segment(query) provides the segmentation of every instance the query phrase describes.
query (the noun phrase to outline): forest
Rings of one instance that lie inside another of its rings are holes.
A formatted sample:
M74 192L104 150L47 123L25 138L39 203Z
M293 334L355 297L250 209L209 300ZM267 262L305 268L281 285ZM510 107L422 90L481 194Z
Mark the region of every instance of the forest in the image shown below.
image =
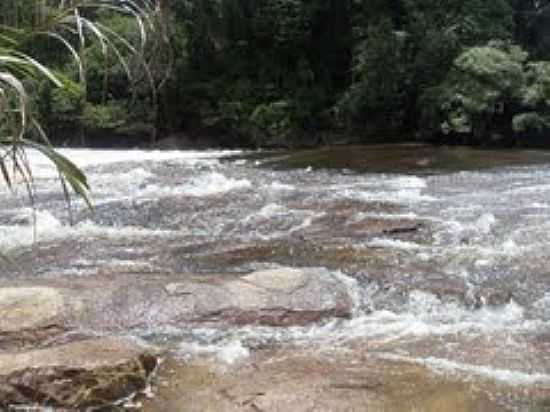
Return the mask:
M47 78L32 83L32 107L53 143L60 145L115 146L149 145L170 136L171 145L204 144L253 147L300 147L339 143L413 141L453 144L512 146L547 146L546 134L550 128L550 1L535 0L171 0L167 16L166 34L170 42L153 42L145 52L149 65L147 71L121 47L110 53L103 53L103 41L89 41L79 52L87 67L85 91L77 82L79 67L57 39L32 37L17 46L23 51L39 58L74 87L55 88ZM0 23L4 27L38 30L49 1L22 0L3 0L0 5ZM93 18L118 36L111 40L113 45L127 39L139 42L139 29L132 16L102 10Z

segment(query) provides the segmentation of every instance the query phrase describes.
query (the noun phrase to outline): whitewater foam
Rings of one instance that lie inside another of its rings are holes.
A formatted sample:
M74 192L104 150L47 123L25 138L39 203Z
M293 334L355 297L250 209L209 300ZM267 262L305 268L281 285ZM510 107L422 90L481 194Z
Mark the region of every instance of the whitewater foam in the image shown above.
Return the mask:
M250 351L247 347L243 345L242 341L237 339L229 339L215 344L202 344L195 342L183 342L179 345L178 352L181 355L191 358L195 356L214 355L217 360L227 365L233 365L247 359L250 355Z
M222 194L235 190L249 189L252 185L249 179L237 179L229 178L218 172L210 172L193 178L188 181L176 186L160 186L157 184L148 185L137 193L137 197L150 197L157 198L161 197L180 196L180 195L198 197L203 197Z
M412 242L386 238L374 238L374 239L366 243L366 247L376 248L380 248L395 249L409 251L415 251L425 248L422 245Z
M421 189L413 188L408 189L401 189L393 191L374 189L370 190L346 189L338 192L338 196L344 197L356 200L368 202L382 202L406 204L413 203L432 202L437 200L435 197L423 194Z
M490 232L493 226L497 221L497 220L493 214L489 213L485 213L476 220L473 224L472 227L482 233L487 234Z
M272 182L270 186L271 189L277 191L292 191L296 189L296 187L292 185L282 183L278 182Z
M526 319L524 308L514 302L498 307L483 307L474 311L455 303L443 303L434 295L419 291L413 291L403 312L395 312L388 310L377 310L371 307L366 311L370 292L359 287L357 281L338 271L335 275L340 277L347 286L354 303L353 317L347 320L333 319L320 324L282 328L262 326L246 326L233 328L229 331L213 327L193 330L197 339L203 342L200 347L217 353L220 349L218 343L231 339L243 342L288 343L307 346L328 344L332 347L340 346L357 339L366 339L375 340L379 344L397 342L411 338L428 338L436 336L456 336L461 335L470 337L487 336L501 332L513 334L538 331L549 325L539 320Z
M139 227L127 226L121 227L103 226L88 220L81 222L74 226L64 224L51 213L47 211L25 209L27 210L20 211L22 216L27 216L28 225L20 225L0 226L0 250L7 251L20 247L29 246L36 242L47 241L52 241L66 239L79 239L105 237L114 239L129 238L136 238L154 236L166 236L174 234L172 231L152 230Z
M512 385L523 386L541 384L550 384L550 375L541 373L528 373L523 371L497 368L489 366L463 363L441 358L430 357L424 358L417 358L394 354L381 354L377 356L389 360L410 362L422 365L441 375L474 375L483 378L493 380Z

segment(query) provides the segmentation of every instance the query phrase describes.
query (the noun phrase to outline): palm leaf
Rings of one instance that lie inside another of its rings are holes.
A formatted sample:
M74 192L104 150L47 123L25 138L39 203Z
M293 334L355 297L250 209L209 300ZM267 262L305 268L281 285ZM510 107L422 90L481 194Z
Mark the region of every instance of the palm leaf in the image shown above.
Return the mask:
M129 81L133 82L131 67L126 60L122 49L134 56L141 57L150 38L147 33L154 30L159 26L158 11L150 0L137 1L131 0L81 0L66 2L60 0L57 5L52 7L39 26L32 29L0 25L0 132L8 131L8 135L0 139L0 177L11 190L15 182L14 178L19 176L28 190L32 199L32 169L25 156L25 148L31 148L43 154L55 165L59 172L64 193L68 194L68 186L91 207L90 188L85 175L77 166L51 146L46 135L32 114L25 84L44 77L56 87L70 90L74 83L50 68L31 55L21 52L21 46L29 42L36 36L47 36L60 42L78 65L80 83L86 89L86 75L83 52L89 40L98 42L104 55L113 50L127 74ZM110 28L97 22L92 21L88 16L95 14L82 11L86 9L104 9L133 16L140 34L140 45L136 46ZM156 89L152 74L144 58L139 58L151 87L154 103L156 100ZM33 134L37 134L42 143L36 142L27 138ZM70 197L66 201L70 205Z
M72 162L49 145L37 143L35 142L27 140L23 142L29 147L35 149L47 157L57 168L60 174L69 184L76 194L83 198L90 209L94 208L89 195L90 186L84 173Z

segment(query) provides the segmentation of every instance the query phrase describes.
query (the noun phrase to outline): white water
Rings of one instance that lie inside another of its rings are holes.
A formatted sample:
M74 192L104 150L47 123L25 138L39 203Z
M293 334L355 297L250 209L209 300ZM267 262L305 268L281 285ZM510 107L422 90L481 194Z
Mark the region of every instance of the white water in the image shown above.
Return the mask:
M174 196L192 196L197 197L217 195L226 193L235 190L246 189L251 187L251 182L246 179L239 180L227 178L223 175L216 172L212 172L195 177L188 181L183 181L175 186L171 187L163 186L156 184L147 185L136 193L137 197L154 198Z
M91 221L87 220L72 226L63 223L47 211L34 211L25 207L16 216L30 222L24 225L10 226L0 226L0 250L8 251L26 246L30 246L38 242L48 242L65 239L81 239L108 238L113 239L146 237L153 236L168 236L174 234L169 231L157 230L151 230L138 227L126 226L121 228L99 225Z
M21 190L19 200L0 193L7 206L0 213L0 249L7 250L66 242L87 245L87 255L60 261L55 273L66 275L92 275L101 269L123 267L141 271L181 270L180 266L172 267L169 259L160 262L147 256L152 253L159 256L175 244L185 246L213 242L195 255L222 252L278 240L295 244L298 249L307 240L322 249L353 247L358 253L371 249L384 254L385 270L364 265L360 282L341 274L356 304L352 320L334 320L318 325L282 329L254 327L240 328L229 331L204 328L186 332L192 338L182 338L178 349L184 354L211 353L224 363L235 364L250 356L249 342L272 342L334 348L361 339L392 355L425 365L443 373L456 373L524 385L548 382L549 361L544 357L537 366L527 351L518 350L509 369L482 356L478 364L466 361L467 351L449 346L451 342L481 339L502 357L502 335L510 338L509 346L525 341L529 350L536 351L538 334L550 331L550 305L547 263L550 258L550 184L550 168L539 166L483 172L463 172L439 176L353 175L309 169L281 172L259 169L251 161L225 162L224 158L239 152L166 152L62 150L88 174L98 210L95 217L86 213L82 203L77 201L75 213L81 213L74 227L68 223L54 169L42 156L31 152L30 158L37 181L36 211L31 211ZM347 227L364 219L424 221L432 233L425 238L401 238L383 234L351 233ZM433 277L445 279L444 285L458 285L459 294L440 286L437 292L432 291ZM437 355L427 356L418 342L431 342ZM385 206L378 210L368 208L372 204L394 204L395 210ZM490 305L485 290L498 296ZM39 259L35 264L45 273L55 268L43 267ZM253 264L280 263L274 256L273 261L247 262ZM464 300L474 300L479 293L478 308ZM337 213L346 213L346 207L355 209L343 218ZM512 299L498 297L512 290ZM176 336L183 331L170 331Z
M382 357L389 360L404 361L419 364L429 368L437 373L448 376L451 375L457 375L471 379L472 376L518 386L529 386L539 384L550 384L550 374L536 373L527 373L513 370L496 368L489 366L468 364L437 358L430 357L426 358L414 358L396 355L385 354Z

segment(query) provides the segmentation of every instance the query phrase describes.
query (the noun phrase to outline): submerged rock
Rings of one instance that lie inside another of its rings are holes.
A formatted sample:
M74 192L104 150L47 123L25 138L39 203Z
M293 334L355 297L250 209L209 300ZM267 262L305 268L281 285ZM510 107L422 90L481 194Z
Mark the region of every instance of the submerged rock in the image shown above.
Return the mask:
M353 302L345 282L337 276L325 269L304 269L281 268L272 270L258 271L236 279L216 284L191 282L170 283L165 287L170 296L183 297L191 302L193 310L190 314L193 321L207 321L218 320L238 324L258 324L274 326L302 325L320 320L325 317L349 317L353 309Z
M11 287L7 288L0 288L0 349L25 346L39 343L47 338L64 331L65 327L62 324L62 313L64 302L62 295L55 289L47 287Z
M149 330L166 326L185 328L204 323L217 324L284 326L303 325L331 317L346 318L351 316L354 306L352 279L338 272L332 272L323 268L305 268L299 269L283 267L275 269L254 272L243 276L231 274L182 274L148 275L132 274L96 277L92 279L41 281L42 287L0 287L0 349L20 349L29 345L40 346L65 343L66 332L71 332L69 337L78 334L80 339L91 331L101 333L124 332L135 329Z
M472 307L477 308L481 308L485 306L500 306L508 304L513 300L513 292L504 288L500 289L493 288L485 287L466 295L465 298L466 303Z
M241 364L236 368L221 368L207 360L188 363L170 359L162 365L157 381L155 397L144 402L144 412L164 411L169 412L192 411L342 411L388 411L463 412L474 411L495 412L501 409L485 394L473 385L437 376L421 366L403 362L386 361L361 351L349 353L314 353L297 349L253 354L253 362Z
M49 405L57 407L71 408L108 405L145 388L149 376L157 364L156 357L130 341L116 338L104 338L73 343L53 348L17 353L8 353L0 354L0 406L5 407L12 405Z

